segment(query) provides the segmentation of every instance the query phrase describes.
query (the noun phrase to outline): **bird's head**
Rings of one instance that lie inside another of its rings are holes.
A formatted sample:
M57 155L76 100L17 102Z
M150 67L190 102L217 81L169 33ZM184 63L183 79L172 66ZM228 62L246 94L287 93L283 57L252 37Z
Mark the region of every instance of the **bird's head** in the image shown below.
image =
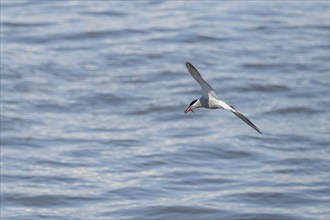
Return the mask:
M187 108L186 108L184 112L185 114L189 112L190 111L192 111L194 113L193 109L199 107L200 106L199 103L199 99L195 99L197 100L193 100Z

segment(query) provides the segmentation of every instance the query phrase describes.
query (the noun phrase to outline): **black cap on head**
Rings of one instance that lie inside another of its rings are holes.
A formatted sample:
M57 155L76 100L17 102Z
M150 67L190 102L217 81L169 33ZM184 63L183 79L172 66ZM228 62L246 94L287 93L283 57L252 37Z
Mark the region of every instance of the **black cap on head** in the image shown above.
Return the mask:
M192 106L196 101L197 103L197 99L195 100L194 100L190 103L189 107Z

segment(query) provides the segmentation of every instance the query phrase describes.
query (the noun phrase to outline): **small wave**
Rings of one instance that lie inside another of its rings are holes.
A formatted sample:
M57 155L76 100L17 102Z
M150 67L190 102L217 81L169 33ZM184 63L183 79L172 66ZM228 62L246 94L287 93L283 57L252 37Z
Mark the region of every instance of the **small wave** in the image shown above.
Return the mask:
M146 32L140 30L134 29L122 29L120 30L109 30L95 31L91 31L81 32L64 36L62 37L63 39L74 40L95 39L98 38L108 37L121 36L126 36L132 34L142 34Z
M276 70L277 71L283 72L295 70L306 70L314 68L315 67L310 64L306 63L296 63L283 62L279 63L247 63L240 65L244 68L255 70L272 71Z
M141 205L133 207L129 207L123 210L120 210L120 212L124 212L123 211L133 217L132 219L144 219L148 220L155 219L179 219L186 220L209 219L211 220L220 218L214 216L222 216L227 215L228 211L216 208L209 207L205 206L189 205L179 205L167 204L159 205L155 204L153 205L149 205ZM115 213L104 212L101 216L107 216L112 215Z
M224 150L223 148L220 152L217 148L207 148L209 149L198 150L194 150L190 152L189 152L186 154L192 157L192 158L196 157L194 158L220 158L218 159L224 158L229 159L227 158L234 159L240 159L242 160L246 158L253 157L255 156L254 153L246 151Z
M77 196L59 195L44 195L32 196L16 193L5 193L3 196L3 201L4 199L5 203L9 203L15 206L16 205L21 205L27 207L47 207L58 206L62 207L64 206L76 204L78 203L89 202L92 200L96 200L96 198L92 197Z
M275 109L265 112L265 114L291 114L298 113L309 114L313 114L318 113L318 111L314 109L306 107L298 106L296 107L290 107Z
M300 219L302 218L287 214L286 214L264 213L246 213L242 214L234 214L229 218L231 219L250 220L266 220L264 219L271 220L281 220L279 219L286 220L302 220Z
M292 30L307 29L315 29L324 30L328 31L330 27L328 26L330 25L326 25L318 24L316 25L290 25L282 27L282 29L288 29L292 31Z
M66 183L70 183L70 184L74 183L78 183L83 181L83 179L66 176L62 176L36 175L19 175L15 174L17 175L3 175L1 176L3 183L8 182L8 183L13 182L26 182L24 181L35 183L43 183L47 182L48 184L52 183L53 184Z
M198 35L197 38L198 40L205 41L223 41L224 39L219 37L206 35Z
M107 106L112 105L112 106L120 104L126 101L127 99L126 97L125 99L117 95L106 93L96 93L96 94L84 96L81 96L75 99L77 100L75 104L76 105L81 107L82 106L94 106L92 107L101 106Z
M100 39L108 37L115 37L126 36L132 34L142 34L145 32L143 31L132 29L125 29L123 30L111 30L93 31L89 31L67 34L59 34L47 35L27 36L23 36L13 37L12 40L15 41L34 44L46 44L52 42L62 41L69 40L85 40Z
M171 42L195 43L198 42L198 43L203 42L205 43L210 42L208 43L214 42L218 42L226 40L230 40L214 36L206 35L178 35L177 37L173 38L166 39Z
M257 26L246 28L246 31L263 30L266 30L270 28L270 26L259 25Z
M55 25L55 23L49 22L16 22L12 21L14 22L2 22L3 27L15 27L13 28L18 27L43 27L48 26Z
M70 108L68 107L70 106L61 104L53 103L37 103L39 104L35 104L34 106L37 111L48 112L65 112Z
M168 113L171 111L176 111L184 113L183 112L183 108L185 107L177 103L168 105L160 104L156 104L152 103L154 104L147 104L136 109L131 112L131 114L138 115L143 115L153 113L158 113L156 114L165 113L163 114ZM170 115L170 118L174 117L172 116L174 115ZM166 115L163 115L163 117L166 117Z
M100 16L104 16L119 17L127 15L127 13L120 11L115 11L110 10L106 11L94 11L80 12L81 15L91 15Z
M263 84L248 84L243 87L237 89L243 92L248 92L252 91L259 92L285 92L289 90L289 87L288 87L284 85L279 85L273 84L275 85Z

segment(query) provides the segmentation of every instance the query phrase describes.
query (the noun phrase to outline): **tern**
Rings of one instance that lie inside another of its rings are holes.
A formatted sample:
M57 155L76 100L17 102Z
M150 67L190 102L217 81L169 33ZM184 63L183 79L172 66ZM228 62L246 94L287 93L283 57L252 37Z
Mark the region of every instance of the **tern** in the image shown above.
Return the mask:
M185 109L184 113L186 114L190 111L194 112L193 109L198 108L216 109L220 108L221 109L225 109L230 111L233 113L248 125L258 132L258 133L262 134L262 133L259 128L258 128L246 117L240 112L238 111L232 106L219 99L213 89L201 76L199 72L191 63L187 62L186 61L186 66L192 77L199 83L202 88L202 96L198 99L192 101L189 106Z

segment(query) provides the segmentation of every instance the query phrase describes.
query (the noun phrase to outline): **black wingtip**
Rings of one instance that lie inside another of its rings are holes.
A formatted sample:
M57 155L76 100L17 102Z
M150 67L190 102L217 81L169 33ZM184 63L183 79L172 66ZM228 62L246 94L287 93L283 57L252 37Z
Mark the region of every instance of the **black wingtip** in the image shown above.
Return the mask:
M259 128L257 127L251 122L252 126L250 125L252 128L260 134L263 135L263 134Z
M197 71L197 70L190 62L186 62L186 66L189 71L192 70Z
M263 134L259 128L253 124L254 127L253 127L259 134L263 135ZM251 121L251 123L252 123L252 122Z
M248 125L260 134L263 135L259 128L253 124L250 120L241 113L236 110L229 110L237 116Z

